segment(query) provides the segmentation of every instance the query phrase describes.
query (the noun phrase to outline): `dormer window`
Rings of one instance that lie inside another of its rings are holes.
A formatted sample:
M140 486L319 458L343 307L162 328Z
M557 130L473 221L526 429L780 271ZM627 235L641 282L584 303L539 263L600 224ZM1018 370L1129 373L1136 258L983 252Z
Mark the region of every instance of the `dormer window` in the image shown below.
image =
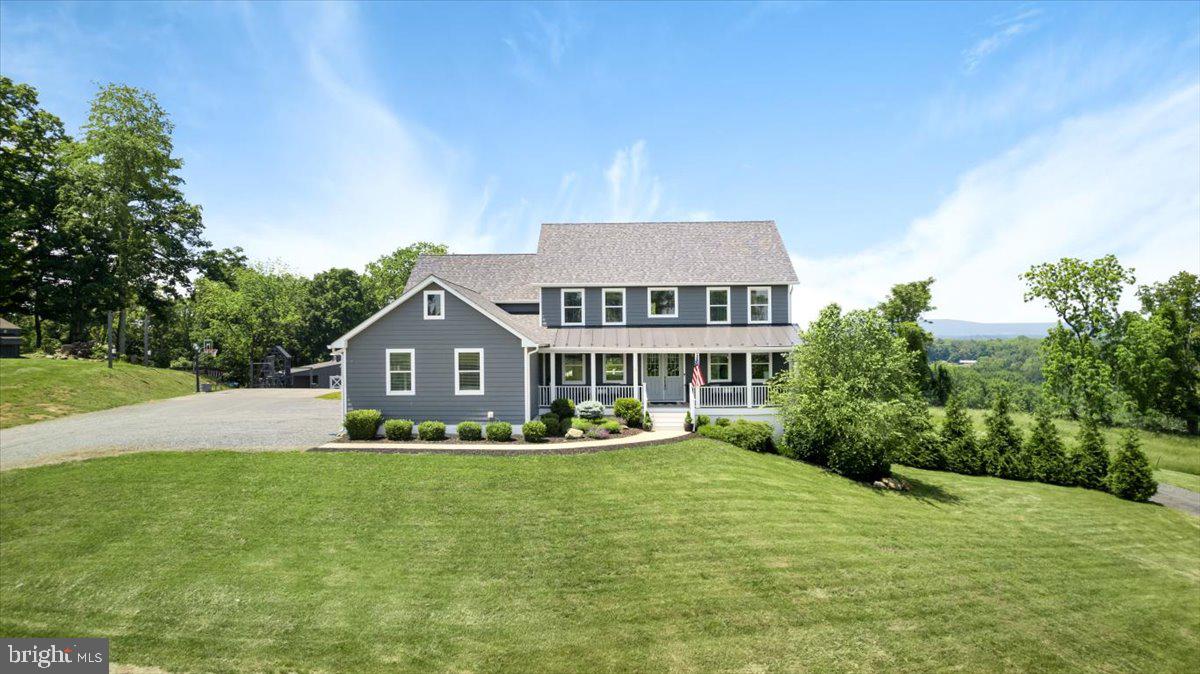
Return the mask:
M439 290L433 291L424 291L424 318L427 320L437 320L444 319L444 291Z
M772 319L771 314L771 287L748 287L748 323L770 323Z
M603 325L624 325L625 321L625 288L607 288L602 290L603 304Z
M584 289L562 289L561 294L562 314L561 321L562 325L584 325Z
M648 316L652 318L673 318L678 317L677 288L653 288L648 288Z

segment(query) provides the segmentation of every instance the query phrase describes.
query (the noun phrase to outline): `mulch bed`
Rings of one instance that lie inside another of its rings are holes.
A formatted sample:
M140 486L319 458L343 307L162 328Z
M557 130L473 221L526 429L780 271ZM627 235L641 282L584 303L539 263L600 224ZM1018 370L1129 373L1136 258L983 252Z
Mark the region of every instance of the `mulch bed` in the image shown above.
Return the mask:
M340 447L336 448L318 447L308 450L315 452L367 452L387 454L445 454L506 456L529 455L564 455L581 454L672 443L692 438L692 433L673 438L648 440L642 442L615 443L611 446L599 446L579 447L574 445L589 439L569 440L561 438L548 438L546 443L527 443L522 441L502 442L492 442L487 440L458 442L454 440L436 441L390 441L382 439L373 441L354 441L354 445L361 443L363 447ZM610 438L635 436L644 432L640 429L624 429L621 435ZM424 445L433 444L445 444L446 448L412 447L419 443ZM338 439L338 442L351 442Z

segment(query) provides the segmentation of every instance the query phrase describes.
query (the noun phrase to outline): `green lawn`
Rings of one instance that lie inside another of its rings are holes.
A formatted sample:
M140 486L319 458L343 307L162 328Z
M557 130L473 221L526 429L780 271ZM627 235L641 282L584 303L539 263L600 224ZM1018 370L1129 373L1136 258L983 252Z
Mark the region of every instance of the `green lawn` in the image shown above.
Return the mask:
M191 373L173 370L147 367L118 362L109 371L104 361L78 360L62 360L26 357L18 359L0 359L0 429L83 412L95 411L124 405L194 393L194 377Z
M917 488L912 494L880 492L800 463L704 440L584 455L511 457L302 453L149 453L0 473L0 633L9 636L109 636L114 661L172 671L685 671L966 670L1187 671L1200 659L1200 518L1091 491L904 469Z
M1159 480L1197 491L1197 482L1200 478L1200 437L1138 430L1142 445ZM1055 422L1069 448L1075 443L1079 428L1078 422L1058 418ZM1115 454L1125 429L1117 428L1107 428L1102 431L1111 452ZM1032 415L1014 412L1013 417L1018 426L1026 431L1034 424ZM982 434L984 427L983 422L986 412L982 410L968 410L975 423L976 431ZM939 423L944 416L942 408L935 407L930 410ZM1181 473L1194 477L1178 478Z
M320 399L341 400L341 392L336 390L318 396L316 397Z

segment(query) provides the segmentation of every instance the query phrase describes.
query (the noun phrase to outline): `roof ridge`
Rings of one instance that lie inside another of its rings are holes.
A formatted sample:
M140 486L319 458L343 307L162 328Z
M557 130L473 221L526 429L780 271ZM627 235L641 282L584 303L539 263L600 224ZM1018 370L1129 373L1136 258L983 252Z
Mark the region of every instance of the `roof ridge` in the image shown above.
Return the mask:
M534 256L538 253L515 253L507 252L505 253L449 253L441 254L419 253L417 257L438 258L442 257L493 256Z
M559 226L586 225L626 225L635 224L648 225L703 224L775 224L775 220L765 219L759 219L757 220L710 220L678 221L607 221L585 222L543 222L542 226L550 225Z

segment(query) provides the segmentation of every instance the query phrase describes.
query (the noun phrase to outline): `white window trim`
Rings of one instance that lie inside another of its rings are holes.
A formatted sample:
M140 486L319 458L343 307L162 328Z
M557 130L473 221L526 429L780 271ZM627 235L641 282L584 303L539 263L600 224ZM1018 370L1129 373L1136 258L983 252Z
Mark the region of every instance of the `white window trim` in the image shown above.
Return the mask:
M706 368L708 377L707 383L725 383L732 382L732 373L733 369L731 353L709 353L708 355ZM713 356L722 355L727 357L728 361L728 377L723 379L718 379L712 376L713 360Z
M603 382L606 384L623 384L626 379L627 369L626 358L624 354L605 354L602 359L601 367L603 374ZM621 363L621 377L614 379L610 379L608 375L607 361L611 358L617 358Z
M562 288L560 291L560 324L565 326L569 325L573 326L586 324L586 291L582 288ZM578 322L567 322L565 318L565 312L567 308L565 304L565 295L569 292L575 292L579 293L581 298L580 309L581 320Z
M398 396L415 395L416 388L415 379L415 349L385 349L385 389L386 395L393 396ZM406 391L393 391L391 385L391 379L390 356L394 353L407 353L410 357L410 370L409 368L411 390Z
M706 297L706 319L708 324L729 324L731 321L731 291L729 287L706 287L705 293ZM711 317L711 309L715 306L722 306L711 304L711 293L714 291L725 291L726 297L726 301L725 305L726 311L726 319L723 321L714 321Z
M647 287L647 318L677 318L679 313L679 296L678 287ZM673 292L675 297L674 308L674 313L670 314L653 314L651 298L654 291L669 291Z
M580 353L578 354L563 354L562 361L562 381L563 385L569 385L587 384L586 358L584 354ZM566 376L567 369L566 362L567 357L577 357L580 359L580 370L581 377L578 381L568 380Z
M771 286L749 286L747 289L747 324L768 324L772 322L773 312L773 294ZM751 300L754 290L765 290L767 298L767 316L766 320L754 321L753 317Z
M485 385L485 377L484 348L456 348L454 351L454 389L455 395L484 395ZM478 391L464 391L460 389L460 365L459 356L463 353L477 353L479 356L479 367L480 387Z
M614 325L616 326L625 325L626 320L627 306L626 288L601 288L602 311L601 316L603 325ZM611 322L607 320L607 310L609 307L606 302L606 295L610 292L619 292L621 297L621 320L618 322Z
M424 292L422 298L422 309L424 320L444 320L446 311L445 294L444 290L430 290ZM431 295L437 295L440 299L439 304L441 311L441 315L435 316L428 315L428 297Z
M750 364L751 382L753 384L760 384L764 383L772 377L774 373L773 368L773 354L769 353L753 353L747 355L751 360ZM767 356L768 373L766 379L754 379L753 374L753 360L755 356Z

